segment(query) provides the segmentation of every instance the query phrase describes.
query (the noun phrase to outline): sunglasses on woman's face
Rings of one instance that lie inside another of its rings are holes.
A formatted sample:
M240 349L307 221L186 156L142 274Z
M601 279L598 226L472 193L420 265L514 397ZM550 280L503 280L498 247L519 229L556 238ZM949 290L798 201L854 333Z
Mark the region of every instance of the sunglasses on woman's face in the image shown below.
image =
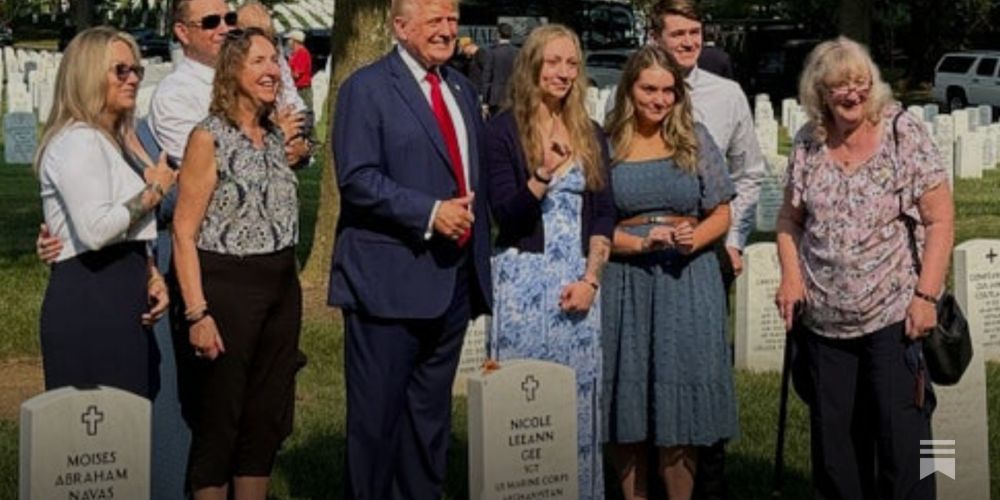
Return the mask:
M119 82L124 83L128 80L129 74L134 72L140 82L144 77L144 68L140 65L130 65L123 63L114 64L113 70Z
M219 27L223 20L227 26L231 27L237 24L237 12L228 12L224 15L216 14L206 15L198 21L189 22L188 24L192 26L197 27L203 30L213 30Z

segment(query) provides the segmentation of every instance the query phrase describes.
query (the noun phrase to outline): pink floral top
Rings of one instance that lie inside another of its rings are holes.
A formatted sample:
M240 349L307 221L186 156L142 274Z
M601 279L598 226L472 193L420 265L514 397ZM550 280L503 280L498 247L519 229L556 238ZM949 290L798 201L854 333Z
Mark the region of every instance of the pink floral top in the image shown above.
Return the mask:
M899 219L901 193L905 211L919 220L916 203L923 193L948 179L935 145L921 122L906 112L897 121L897 138L893 138L893 120L902 109L897 103L886 107L882 119L884 133L881 145L873 156L852 173L846 174L830 156L826 146L812 138L809 126L804 127L795 138L790 158L787 185L791 192L791 204L806 211L799 248L800 262L809 300L803 318L806 325L819 335L835 338L859 337L903 320L917 280L905 225ZM918 248L923 249L923 227L918 225L917 234ZM900 164L896 166L896 140Z

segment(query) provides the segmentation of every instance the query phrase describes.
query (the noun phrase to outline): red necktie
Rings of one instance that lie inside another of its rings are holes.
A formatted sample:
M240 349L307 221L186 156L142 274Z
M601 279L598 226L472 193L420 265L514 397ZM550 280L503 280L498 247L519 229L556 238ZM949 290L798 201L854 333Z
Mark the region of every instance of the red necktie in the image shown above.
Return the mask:
M430 70L426 77L431 89L431 99L432 109L446 145L451 162L452 169L458 186L458 197L464 197L467 193L465 178L460 150L454 124L446 106L440 86L441 80L436 72ZM472 234L468 229L457 241L459 247L464 246Z

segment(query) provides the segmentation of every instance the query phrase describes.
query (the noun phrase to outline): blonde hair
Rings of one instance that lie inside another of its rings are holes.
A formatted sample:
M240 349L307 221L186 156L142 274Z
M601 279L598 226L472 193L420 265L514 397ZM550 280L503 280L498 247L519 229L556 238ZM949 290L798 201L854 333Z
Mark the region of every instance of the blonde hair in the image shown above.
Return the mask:
M872 84L865 106L867 119L872 123L878 122L885 107L894 101L891 88L882 80L880 72L864 45L842 36L835 39L824 42L815 47L807 58L799 83L799 101L810 121L812 127L811 134L816 141L823 142L828 138L828 128L832 121L832 115L826 104L825 93L828 81L845 81L860 77L869 77Z
M34 166L37 173L47 146L56 134L71 124L78 122L88 124L107 136L109 140L120 148L121 140L133 126L134 109L125 112L117 118L112 128L108 129L101 124L100 117L107 105L108 78L111 64L111 45L118 40L129 46L137 64L141 64L141 56L138 46L131 36L114 28L102 26L89 28L76 35L67 47L60 62L55 81L53 103L44 127L40 144L35 156Z
M239 74L245 67L246 61L254 38L261 38L267 41L277 51L276 42L261 29L256 27L251 27L239 32L228 35L221 48L215 70L209 113L227 119L233 126L237 125L238 102L242 94L239 82ZM270 103L263 106L260 117L262 124L269 125L269 116L274 107L274 103ZM277 82L279 95L281 81Z
M683 71L670 54L656 46L645 46L633 54L626 63L616 92L613 110L607 120L607 127L614 153L612 164L623 161L630 152L636 126L635 106L633 102L633 88L642 71L651 68L660 68L670 73L674 79L674 102L672 108L660 125L660 135L665 144L672 148L672 159L684 172L693 173L697 171L698 144L694 129L693 106L683 76Z
M594 124L587 113L585 103L587 78L583 61L580 41L575 33L567 27L559 24L547 24L533 30L516 56L508 86L508 102L513 114L530 173L543 164L543 153L542 134L535 120L537 110L542 106L543 92L538 83L544 61L544 49L552 41L559 38L569 38L573 43L579 63L578 74L563 102L562 117L566 126L572 149L581 162L588 190L601 190L605 182L601 155Z

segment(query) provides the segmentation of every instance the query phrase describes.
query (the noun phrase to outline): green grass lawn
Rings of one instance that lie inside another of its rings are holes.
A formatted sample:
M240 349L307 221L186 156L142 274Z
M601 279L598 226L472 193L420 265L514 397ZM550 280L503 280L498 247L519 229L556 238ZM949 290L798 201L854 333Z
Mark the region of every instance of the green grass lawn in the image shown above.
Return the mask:
M274 499L341 499L344 441L343 337L338 319L328 310L314 310L306 312L302 343L310 362L299 377L296 428L281 454L275 470L272 491ZM35 178L27 167L0 165L0 314L4 319L5 332L0 337L0 360L15 357L38 356L37 319L48 270L34 258L33 245L41 215ZM736 373L742 430L740 439L730 445L726 473L735 498L761 499L769 497L779 386L778 374ZM992 171L982 180L959 180L956 186L957 241L985 237L1000 238L1000 171ZM797 399L792 398L786 448L787 466L785 498L805 498L809 496L809 473L807 411ZM457 398L454 407L453 442L447 488L447 499L467 498L465 416L465 401ZM17 424L0 420L0 499L16 499L17 469ZM317 201L319 170L315 168L302 172L303 243L299 260L306 258ZM988 366L989 422L1000 422L1000 364ZM992 498L1000 500L1000 424L990 430Z

